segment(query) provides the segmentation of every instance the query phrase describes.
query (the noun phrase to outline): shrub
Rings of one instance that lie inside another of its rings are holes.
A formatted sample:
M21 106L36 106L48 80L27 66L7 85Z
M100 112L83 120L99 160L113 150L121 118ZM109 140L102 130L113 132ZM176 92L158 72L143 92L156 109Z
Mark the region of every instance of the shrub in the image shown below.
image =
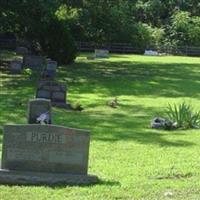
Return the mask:
M192 106L190 105L188 105L184 102L177 105L176 104L172 105L169 104L167 108L166 113L169 118L172 122L176 123L177 128L181 128L185 129L192 128L200 128L200 112L194 112Z
M46 25L44 34L39 43L41 44L42 51L46 54L52 59L56 60L60 64L67 64L73 62L76 56L77 51L74 40L72 36L70 31L67 26L64 22L60 21L56 18L50 21L48 25Z
M26 68L22 70L24 71L22 73L25 75L30 77L32 74L32 70L30 68Z

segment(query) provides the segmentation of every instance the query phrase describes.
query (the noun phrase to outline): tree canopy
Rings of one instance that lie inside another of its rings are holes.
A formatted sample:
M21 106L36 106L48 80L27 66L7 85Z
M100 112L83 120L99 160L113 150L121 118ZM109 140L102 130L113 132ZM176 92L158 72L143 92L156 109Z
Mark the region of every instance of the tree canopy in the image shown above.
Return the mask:
M0 32L13 32L19 38L23 38L32 42L35 48L45 52L46 51L52 55L56 48L60 49L58 52L66 51L71 54L75 54L70 52L71 46L74 53L76 51L72 41L86 41L95 42L99 44L104 43L130 43L136 47L141 48L164 44L177 45L200 46L200 4L199 0L171 0L167 1L157 0L84 0L29 0L6 0L1 1L0 12ZM62 47L62 44L67 46L71 45L68 49Z

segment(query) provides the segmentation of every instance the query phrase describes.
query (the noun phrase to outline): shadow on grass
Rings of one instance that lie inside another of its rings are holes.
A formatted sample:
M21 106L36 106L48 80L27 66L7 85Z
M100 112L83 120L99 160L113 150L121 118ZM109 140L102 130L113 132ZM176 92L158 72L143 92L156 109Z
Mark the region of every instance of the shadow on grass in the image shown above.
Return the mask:
M124 95L131 96L150 96L154 98L161 97L193 97L198 98L200 94L199 92L200 84L200 64L190 63L171 63L145 62L111 61L100 60L96 61L82 61L66 67L60 68L58 75L58 79L67 82L69 87L69 91L74 95L96 94L102 98L107 98ZM130 141L135 141L142 144L150 144L163 146L184 147L194 145L194 143L182 140L173 141L169 141L165 138L166 132L153 130L148 128L151 119L154 114L160 112L154 107L145 107L137 105L129 105L121 104L118 112L109 112L109 108L103 108L104 110L100 113L85 110L81 113L68 112L64 110L56 110L54 123L60 125L82 128L88 129L92 131L92 139L108 142L113 142L121 140ZM21 76L12 76L5 74L1 81L0 102L0 127L7 123L26 123L27 104L29 99L33 98L35 95L37 80L28 80ZM92 98L89 107L99 106L94 103ZM122 111L125 113L120 113Z
M99 62L77 63L66 68L62 68L59 75L61 79L67 81L69 85L73 87L73 92L79 94L83 93L94 92L97 90L103 90L109 95L115 96L126 95L135 95L139 96L148 95L158 97L164 96L165 97L184 97L199 96L200 81L198 81L200 78L200 64L192 63L169 63L150 63L128 62L123 61L119 62L97 61Z
M70 113L63 112L65 113L60 112L56 118L56 123L61 125L66 126L77 128L78 127L83 129L87 129L91 131L91 139L95 141L111 142L126 141L134 141L138 143L143 144L157 145L165 147L186 147L196 145L195 143L183 140L181 138L185 133L181 132L180 137L176 140L171 141L166 138L167 135L174 134L179 137L179 131L167 131L151 129L149 126L152 113L156 112L156 110L152 108L143 108L139 107L147 115L141 115L139 110L131 116L127 113L128 114L116 113L111 113L113 114L108 113L88 114L87 112L77 113L72 112Z
M62 189L68 187L94 187L98 185L109 186L119 186L121 185L120 182L116 181L103 180L99 179L99 181L95 183L91 183L83 184L70 183L66 184L67 183L49 184L42 184L44 183L36 184L31 184L25 183L21 184L9 183L11 184L6 184L4 185L9 185L11 187L20 186L25 187L23 186L28 187L47 187L53 189Z

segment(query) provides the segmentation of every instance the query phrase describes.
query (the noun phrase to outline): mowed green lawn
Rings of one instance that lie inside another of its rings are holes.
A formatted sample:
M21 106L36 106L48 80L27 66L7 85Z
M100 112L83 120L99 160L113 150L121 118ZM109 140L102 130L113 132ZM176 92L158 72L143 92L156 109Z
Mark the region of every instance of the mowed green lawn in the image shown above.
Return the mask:
M60 67L57 79L66 82L68 86L68 93L67 98L70 103L80 103L85 109L81 112L71 112L61 109L53 109L53 120L54 124L77 128L87 129L91 130L91 137L89 165L89 173L97 175L101 179L101 183L93 186L76 186L70 187L65 185L56 187L40 186L0 186L0 199L13 199L18 200L37 199L68 199L72 200L83 199L94 199L105 200L110 199L121 200L150 199L200 199L200 130L186 130L170 131L154 130L149 128L150 122L153 117L161 115L168 103L176 103L184 101L191 103L195 109L200 110L200 58L167 56L159 57L152 57L133 55L111 55L110 59L86 60L87 54L81 54L72 65L65 67ZM27 100L34 98L37 83L36 79L28 80L24 75L11 75L1 72L0 89L0 123L1 129L4 124L26 124ZM107 102L115 97L118 98L119 106L115 109L108 106ZM2 137L2 130L0 132Z

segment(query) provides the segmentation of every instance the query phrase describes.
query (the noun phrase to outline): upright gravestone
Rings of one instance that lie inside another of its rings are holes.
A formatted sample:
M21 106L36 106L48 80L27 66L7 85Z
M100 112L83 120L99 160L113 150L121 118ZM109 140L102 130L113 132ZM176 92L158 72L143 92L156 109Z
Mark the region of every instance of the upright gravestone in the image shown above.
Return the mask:
M43 120L44 123L50 124L52 123L51 114L51 104L50 100L44 99L34 99L29 101L28 110L28 123L31 124L37 124L41 122Z
M22 68L23 64L21 60L12 60L10 63L10 67L11 73L16 74L20 74L22 72Z
M104 49L95 49L95 58L108 58L109 56L109 51Z
M52 60L47 60L46 72L46 76L49 78L54 78L56 74L57 64L57 62Z
M16 49L16 53L20 55L24 55L28 54L28 49L25 47L17 47Z
M52 103L53 106L61 106L65 107L67 105L66 103L67 89L65 84L63 83L58 82L54 81L41 81L38 86L36 93L36 98L41 98L50 99Z
M42 69L43 65L44 67L44 63L45 59L41 56L31 55L24 55L23 60L23 65L26 67L28 67L34 70Z
M89 144L90 140L88 131L68 128L50 125L34 125L9 125L5 126L3 132L4 136L3 140L2 161L2 169L0 169L0 183L9 184L45 184L49 185L56 184L89 184L98 182L98 177L88 175Z

